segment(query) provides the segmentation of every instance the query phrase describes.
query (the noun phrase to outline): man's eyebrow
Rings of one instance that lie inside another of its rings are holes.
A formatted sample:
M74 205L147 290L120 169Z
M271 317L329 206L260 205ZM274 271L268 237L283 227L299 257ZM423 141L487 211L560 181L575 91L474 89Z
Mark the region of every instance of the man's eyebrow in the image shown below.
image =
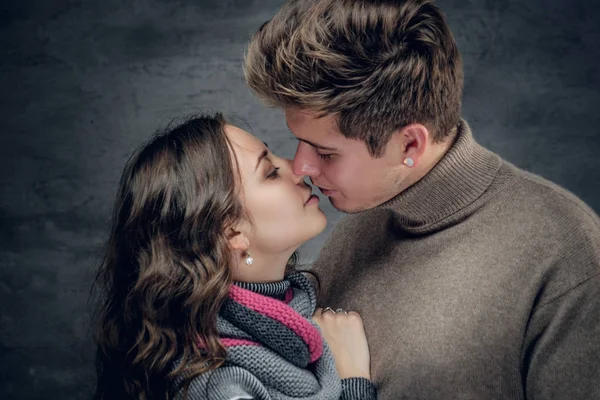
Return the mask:
M336 149L334 148L323 146L301 138L297 138L297 140L308 144L315 148L322 150L331 151L336 151Z
M288 129L296 138L298 140L308 144L315 148L322 150L329 151L338 151L334 148L324 146L317 144L305 139L300 138L295 135L294 134L287 123L286 121L286 123Z
M260 164L267 156L269 152L268 149L264 149L259 156L257 162L255 169L255 171L257 170Z

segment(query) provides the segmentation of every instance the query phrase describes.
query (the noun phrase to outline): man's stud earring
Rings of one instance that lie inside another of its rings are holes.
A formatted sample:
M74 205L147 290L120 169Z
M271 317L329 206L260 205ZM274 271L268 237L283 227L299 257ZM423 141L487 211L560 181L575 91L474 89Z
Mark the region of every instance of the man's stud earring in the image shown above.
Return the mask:
M408 167L410 167L414 166L414 160L411 158L408 158L404 159L403 163Z
M248 265L252 265L254 261L254 260L250 254L249 250L247 253L247 258L246 256L245 263Z

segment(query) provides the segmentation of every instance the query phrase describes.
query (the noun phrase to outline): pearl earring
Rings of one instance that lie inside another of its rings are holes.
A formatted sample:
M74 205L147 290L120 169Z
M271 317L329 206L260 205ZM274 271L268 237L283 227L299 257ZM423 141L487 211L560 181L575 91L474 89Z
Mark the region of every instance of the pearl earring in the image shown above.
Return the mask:
M248 265L252 265L254 261L253 257L251 256L249 251L247 251L247 256L245 260L245 263Z
M406 158L403 162L407 167L411 167L414 166L414 160L411 158Z

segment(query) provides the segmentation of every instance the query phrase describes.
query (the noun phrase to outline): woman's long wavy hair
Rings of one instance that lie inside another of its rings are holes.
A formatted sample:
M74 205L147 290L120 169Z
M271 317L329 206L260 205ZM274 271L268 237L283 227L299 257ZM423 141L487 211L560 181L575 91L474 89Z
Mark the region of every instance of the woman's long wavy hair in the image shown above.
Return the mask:
M238 169L230 145L224 132L225 121L220 114L195 117L174 128L158 134L132 155L123 170L113 214L111 231L103 261L94 286L101 292L96 321L97 363L98 380L95 400L132 399L169 399L173 397L175 386L186 391L190 381L201 373L217 368L223 363L226 353L217 336L216 319L232 280L230 269L233 261L229 243L231 229L234 223L246 217L238 192Z

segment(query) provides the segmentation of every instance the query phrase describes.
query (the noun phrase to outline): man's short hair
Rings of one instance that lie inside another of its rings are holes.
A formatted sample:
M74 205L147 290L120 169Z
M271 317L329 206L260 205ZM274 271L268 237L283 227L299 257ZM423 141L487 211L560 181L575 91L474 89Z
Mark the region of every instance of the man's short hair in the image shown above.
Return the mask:
M245 79L250 88L267 104L283 108L296 108L316 112L321 116L335 115L339 130L346 137L364 141L373 157L381 157L392 133L412 123L421 123L429 129L435 142L441 142L449 136L460 119L463 78L461 57L442 11L430 0L289 0L272 19L261 26L249 44L245 60Z

